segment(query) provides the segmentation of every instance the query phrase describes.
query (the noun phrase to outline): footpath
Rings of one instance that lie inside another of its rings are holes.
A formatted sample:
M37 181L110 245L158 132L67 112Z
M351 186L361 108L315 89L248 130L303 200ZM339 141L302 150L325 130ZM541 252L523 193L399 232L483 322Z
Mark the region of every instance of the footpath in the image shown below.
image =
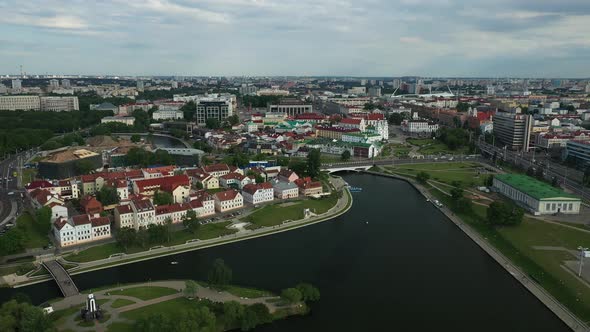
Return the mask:
M307 226L335 218L347 212L352 205L352 196L348 190L344 181L340 178L330 178L330 185L337 190L342 190L342 195L334 206L324 213L299 220L291 221L271 227L265 227L253 230L243 229L237 233L207 240L200 240L170 247L162 246L153 249L132 254L125 254L120 256L107 258L84 263L72 262L67 261L61 256L52 257L66 264L74 264L78 266L68 270L70 275L74 275L97 270L142 261L210 247L266 236ZM3 279L8 285L16 288L51 280L48 276L33 277L9 275Z
M537 298L558 317L569 327L574 331L590 331L590 328L545 290L505 256L490 244L468 225L462 222L462 220L446 207L444 206L439 208L442 213L486 252L491 257ZM371 171L366 171L365 173L402 180L407 182L419 191L424 197L432 201L437 198L430 194L427 189L412 179L393 174L387 174Z

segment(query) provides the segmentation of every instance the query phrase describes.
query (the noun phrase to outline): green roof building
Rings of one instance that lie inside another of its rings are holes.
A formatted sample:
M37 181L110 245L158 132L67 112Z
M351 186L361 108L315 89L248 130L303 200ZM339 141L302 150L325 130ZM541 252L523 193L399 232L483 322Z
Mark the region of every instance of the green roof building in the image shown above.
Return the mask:
M515 174L499 174L494 177L493 186L497 191L527 208L535 215L560 213L565 214L578 214L580 210L581 199L575 195L569 194L546 183L525 175Z

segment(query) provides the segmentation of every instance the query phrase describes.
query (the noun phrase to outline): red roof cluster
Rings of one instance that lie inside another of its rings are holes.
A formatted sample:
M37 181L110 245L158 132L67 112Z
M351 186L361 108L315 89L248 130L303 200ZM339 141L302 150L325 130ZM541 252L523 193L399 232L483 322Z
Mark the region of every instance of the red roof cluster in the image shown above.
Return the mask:
M254 194L259 190L271 189L273 188L271 183L267 182L262 182L264 183L254 184L247 184L247 185L243 187L243 191L253 195Z
M226 201L235 199L238 194L239 194L237 190L233 189L231 189L229 190L215 193L215 197L221 201Z
M190 186L190 182L189 177L185 174L180 175L171 176L140 180L136 181L136 184L140 192L145 192L143 191L150 190L159 189L167 191L172 191L179 186Z
M47 181L43 180L38 180L40 181L34 181L29 184L25 187L27 191L30 191L39 188L49 188L53 187L53 184Z

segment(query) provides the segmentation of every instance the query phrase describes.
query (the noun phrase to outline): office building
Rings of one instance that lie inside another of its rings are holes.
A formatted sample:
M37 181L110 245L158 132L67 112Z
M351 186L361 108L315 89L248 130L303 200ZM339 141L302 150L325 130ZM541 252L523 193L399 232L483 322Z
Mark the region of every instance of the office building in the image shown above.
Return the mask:
M494 176L493 184L493 188L505 196L511 199L531 212L535 215L550 214L560 213L561 214L579 214L581 202L579 197L569 194L546 183L524 175L516 174L499 174Z
M62 87L65 89L69 89L71 87L71 83L69 79L62 79Z
M19 79L16 79L12 80L12 90L15 91L20 91L22 88L22 81Z
M590 167L590 141L584 140L571 140L566 142L565 158L573 160L576 164L583 168Z
M212 118L217 120L221 122L226 120L230 116L233 114L233 109L231 101L223 98L209 98L203 99L197 101L196 113L195 115L197 124L201 126L205 125L207 119Z
M515 113L497 112L493 119L493 129L494 135L499 142L505 145L508 149L515 150L521 150L528 151L532 126L532 118L530 115Z
M313 106L302 101L298 99L292 98L282 98L278 104L272 104L268 105L267 113L280 113L285 114L288 116L294 116L300 114L313 112Z
M242 84L240 88L239 89L240 94L245 95L252 95L256 94L257 90L258 90L256 86L249 84Z
M371 86L368 91L368 95L371 97L381 97L381 88L377 86Z
M50 81L49 79L49 89L51 90L60 88L59 87L59 80L55 79L51 79Z
M32 96L26 95L28 96L4 96L0 97L0 110L7 110L11 111L20 110L31 110L40 111L40 98L37 96ZM13 90L14 88L14 80L13 82Z
M51 111L55 112L79 110L79 104L78 97L40 97L40 105L41 111Z
M138 80L136 84L136 86L137 90L142 92L143 90L144 92L144 82L140 80Z

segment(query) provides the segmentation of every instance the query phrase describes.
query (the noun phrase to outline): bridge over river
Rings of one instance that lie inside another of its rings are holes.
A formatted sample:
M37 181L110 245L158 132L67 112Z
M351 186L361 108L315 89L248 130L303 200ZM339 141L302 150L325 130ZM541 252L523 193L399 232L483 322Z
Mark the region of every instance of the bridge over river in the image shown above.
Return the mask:
M64 297L68 297L78 295L79 291L77 287L74 283L70 276L65 269L60 263L55 260L50 260L42 263L43 267L50 273L53 278L57 283Z

